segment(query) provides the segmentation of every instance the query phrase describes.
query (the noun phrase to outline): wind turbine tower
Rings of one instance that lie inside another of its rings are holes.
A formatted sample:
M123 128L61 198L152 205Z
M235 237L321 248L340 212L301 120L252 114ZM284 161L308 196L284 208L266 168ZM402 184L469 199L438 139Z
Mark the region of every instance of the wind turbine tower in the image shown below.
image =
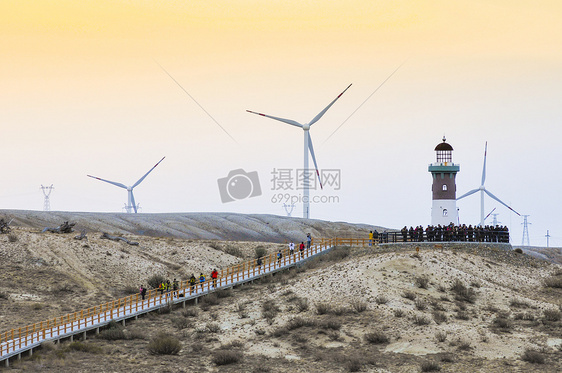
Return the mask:
M485 188L486 170L487 147L487 143L486 141L483 167L481 183L480 187L472 190L457 198L459 200L480 191L481 199L481 213L480 226L484 226L485 215L484 204L484 197L486 193L490 197L503 205L515 213L519 216L522 216L518 212L513 209L490 192Z
M530 223L527 218L531 215L522 215L522 216L524 220L522 224L523 224L523 229L522 246L526 246L530 246L529 239L528 225L532 224ZM526 241L526 245L525 244Z
M133 193L133 189L141 183L148 175L155 168L166 158L164 157L155 165L143 176L135 183L131 186L127 186L121 183L116 182L103 179L94 176L88 175L87 176L116 186L127 190L128 196L128 202L125 208L127 213L133 213L131 212L137 213L138 208L135 201Z
M322 188L320 177L311 138L309 131L312 125L318 121L326 112L347 90L352 85L350 84L347 88L334 99L329 105L313 118L310 122L302 124L293 120L281 118L247 110L247 112L262 116L289 124L301 128L304 132L304 160L302 180L303 192L303 218L308 219L310 216L310 202L309 191L311 183L309 168L309 154L311 155L321 187ZM301 175L297 175L297 179L301 180Z
M51 193L54 188L52 184L50 186L46 187L42 185L40 189L42 189L44 196L44 206L43 211L50 211L50 198L49 198Z

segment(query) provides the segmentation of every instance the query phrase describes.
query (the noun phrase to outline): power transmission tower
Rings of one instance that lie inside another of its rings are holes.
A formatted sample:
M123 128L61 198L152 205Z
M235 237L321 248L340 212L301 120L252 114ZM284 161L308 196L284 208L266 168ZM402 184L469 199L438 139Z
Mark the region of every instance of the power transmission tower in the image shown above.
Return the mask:
M549 230L547 230L547 234L545 236L547 240L547 249L549 246L549 239L551 236L549 234Z
M46 187L42 185L40 189L42 189L44 196L44 207L43 211L50 211L50 201L49 197L51 193L54 188L52 184L50 185L52 186Z
M496 214L490 214L493 216L493 220L492 224L494 227L501 223L497 219L497 215L498 217L499 213L494 213Z
M283 206L286 212L288 217L291 217L292 212L295 206L294 204L288 205L284 203Z
M530 223L529 223L527 218L531 215L522 215L524 222L522 223L524 227L523 226L523 231L522 246L529 246L530 246L529 239L528 225L532 224ZM525 245L525 241L527 244Z

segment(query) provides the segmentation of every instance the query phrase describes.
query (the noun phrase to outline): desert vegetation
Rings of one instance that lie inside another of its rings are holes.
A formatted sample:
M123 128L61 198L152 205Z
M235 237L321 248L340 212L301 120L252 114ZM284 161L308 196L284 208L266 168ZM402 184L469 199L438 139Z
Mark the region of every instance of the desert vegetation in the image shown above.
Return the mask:
M520 371L555 371L561 367L562 351L557 342L562 325L557 286L548 286L551 278L559 278L555 266L523 255L491 249L455 246L454 251L435 252L422 250L417 257L410 249L395 247L366 249L342 247L302 266L232 289L225 289L200 298L198 303L188 302L185 308L180 306L166 307L123 324L111 323L97 335L89 333L86 340L46 343L30 357L14 363L14 367L25 371L104 370L151 372L156 368L165 371L214 371L291 372L299 369L312 372L401 371L470 371L473 366L489 372ZM91 280L78 282L83 267L76 266L71 277L53 262L46 269L34 264L26 267L23 261L13 263L2 275L6 286L0 289L0 302L6 318L17 322L19 314L45 319L49 315L80 308L81 304L112 298L112 291L91 293ZM155 253L143 247L142 239L134 239L141 241L142 256L155 255L154 268L123 280L118 294L141 283L151 286L167 278L187 279L192 272L199 274L199 267L189 267L177 258L196 255L183 240L154 239ZM128 247L126 253L114 242L102 243L92 239L87 249L80 245L69 246L104 259L104 266L118 273L111 263L122 263L138 253ZM33 286L15 281L21 270L29 271L29 276L53 285L47 292L31 301L17 298L12 288L18 283L22 292L33 294ZM228 243L205 241L197 249L218 263L222 257L228 265L239 256L228 253ZM240 255L249 258L275 248L263 243L240 248ZM12 245L31 244L28 235L18 233L19 240ZM29 257L40 257L39 251L30 252ZM157 256L156 248L165 254ZM57 241L57 248L66 243Z

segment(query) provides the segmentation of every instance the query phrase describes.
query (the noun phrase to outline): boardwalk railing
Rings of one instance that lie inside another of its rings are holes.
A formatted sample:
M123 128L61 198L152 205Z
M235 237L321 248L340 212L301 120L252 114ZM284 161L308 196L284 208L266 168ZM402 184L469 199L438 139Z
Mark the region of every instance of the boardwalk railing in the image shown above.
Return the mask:
M0 333L0 361L5 360L8 367L10 357L15 356L21 357L21 353L39 346L43 341L61 339L83 333L84 338L88 330L97 329L106 325L111 321L122 321L159 308L168 305L182 303L184 307L187 300L195 299L218 289L231 287L295 265L309 258L329 250L336 245L337 239L322 239L301 251L296 247L292 255L288 248L281 251L280 259L275 252L261 258L260 266L256 258L221 270L215 283L208 276L206 281L191 287L187 281L180 282L177 291L160 291L156 289L148 290L144 300L140 294L136 294L55 318Z
M423 231L410 233L409 231L405 234L400 231L387 231L376 234L373 238L372 243L392 243L415 242L486 242L509 243L509 231L482 230L478 232L474 231L469 232L465 231L458 232L454 231L447 231L443 230L438 232L435 231L431 232ZM364 245L369 243L369 238L348 238L347 241L354 245Z

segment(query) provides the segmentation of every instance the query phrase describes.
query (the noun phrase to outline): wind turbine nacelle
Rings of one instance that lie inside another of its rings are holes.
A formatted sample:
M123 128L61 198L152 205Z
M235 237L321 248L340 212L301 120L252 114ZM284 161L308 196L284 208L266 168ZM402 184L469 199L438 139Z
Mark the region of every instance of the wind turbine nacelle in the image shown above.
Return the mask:
M310 125L308 124L304 124L302 128L304 129L302 130L308 131L310 129Z

